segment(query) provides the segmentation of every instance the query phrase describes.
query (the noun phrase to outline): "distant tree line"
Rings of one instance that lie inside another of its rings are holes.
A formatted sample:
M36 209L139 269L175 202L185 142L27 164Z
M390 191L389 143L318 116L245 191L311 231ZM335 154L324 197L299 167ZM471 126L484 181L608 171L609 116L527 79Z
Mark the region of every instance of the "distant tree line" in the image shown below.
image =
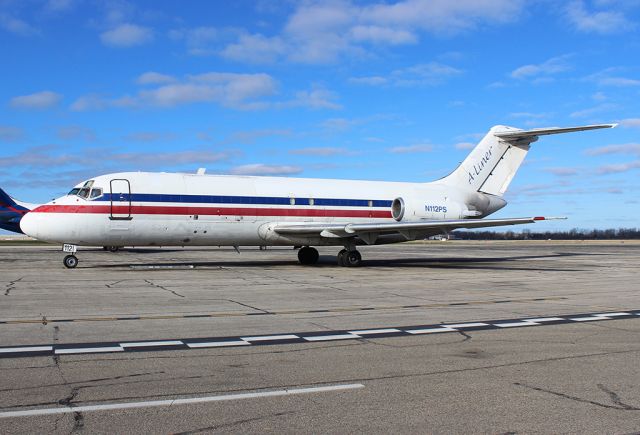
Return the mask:
M567 231L557 231L533 232L529 230L500 232L488 231L455 231L451 233L452 238L464 240L565 240L605 240L640 239L640 228L598 229L579 229L575 228Z

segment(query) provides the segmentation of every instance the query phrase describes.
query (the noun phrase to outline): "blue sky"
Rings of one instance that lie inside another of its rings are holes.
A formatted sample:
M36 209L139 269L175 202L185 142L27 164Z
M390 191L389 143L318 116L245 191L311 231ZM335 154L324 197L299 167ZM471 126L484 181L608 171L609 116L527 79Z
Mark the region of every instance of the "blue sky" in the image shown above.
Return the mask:
M564 215L571 219L531 229L637 227L640 213L640 2L633 0L521 1L517 0L345 1L258 1L206 2L53 0L0 0L0 48L2 56L0 99L0 185L13 196L26 201L43 202L67 192L76 183L99 174L124 170L193 171L202 166L210 173L272 175L426 182L448 174L492 125L502 124L525 128L619 122L618 129L546 137L535 143L506 196L510 204L496 216Z

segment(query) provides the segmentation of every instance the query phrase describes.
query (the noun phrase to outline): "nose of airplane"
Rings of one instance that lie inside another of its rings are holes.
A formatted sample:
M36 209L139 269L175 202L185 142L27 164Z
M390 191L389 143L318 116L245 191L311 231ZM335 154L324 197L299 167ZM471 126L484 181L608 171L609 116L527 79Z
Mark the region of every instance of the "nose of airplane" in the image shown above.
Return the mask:
M28 212L30 213L25 214L20 221L20 228L23 232L25 234L29 236L34 238L38 238L38 229L36 213Z

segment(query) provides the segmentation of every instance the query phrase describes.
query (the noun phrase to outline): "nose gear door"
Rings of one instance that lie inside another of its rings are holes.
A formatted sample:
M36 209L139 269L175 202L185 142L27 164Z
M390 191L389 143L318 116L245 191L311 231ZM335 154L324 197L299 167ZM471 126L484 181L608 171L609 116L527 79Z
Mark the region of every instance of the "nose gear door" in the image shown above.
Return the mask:
M110 220L132 220L131 211L131 193L130 182L126 179L112 179L110 182L111 193L110 198Z

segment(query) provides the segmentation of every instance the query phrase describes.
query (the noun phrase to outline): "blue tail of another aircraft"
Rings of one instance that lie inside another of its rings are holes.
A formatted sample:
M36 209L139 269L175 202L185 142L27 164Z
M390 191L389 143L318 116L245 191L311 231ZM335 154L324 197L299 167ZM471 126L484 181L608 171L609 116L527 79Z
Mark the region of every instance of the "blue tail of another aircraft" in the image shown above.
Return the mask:
M23 233L20 228L20 221L24 215L30 211L30 208L24 206L18 203L2 189L0 189L0 228L9 231L19 233Z

